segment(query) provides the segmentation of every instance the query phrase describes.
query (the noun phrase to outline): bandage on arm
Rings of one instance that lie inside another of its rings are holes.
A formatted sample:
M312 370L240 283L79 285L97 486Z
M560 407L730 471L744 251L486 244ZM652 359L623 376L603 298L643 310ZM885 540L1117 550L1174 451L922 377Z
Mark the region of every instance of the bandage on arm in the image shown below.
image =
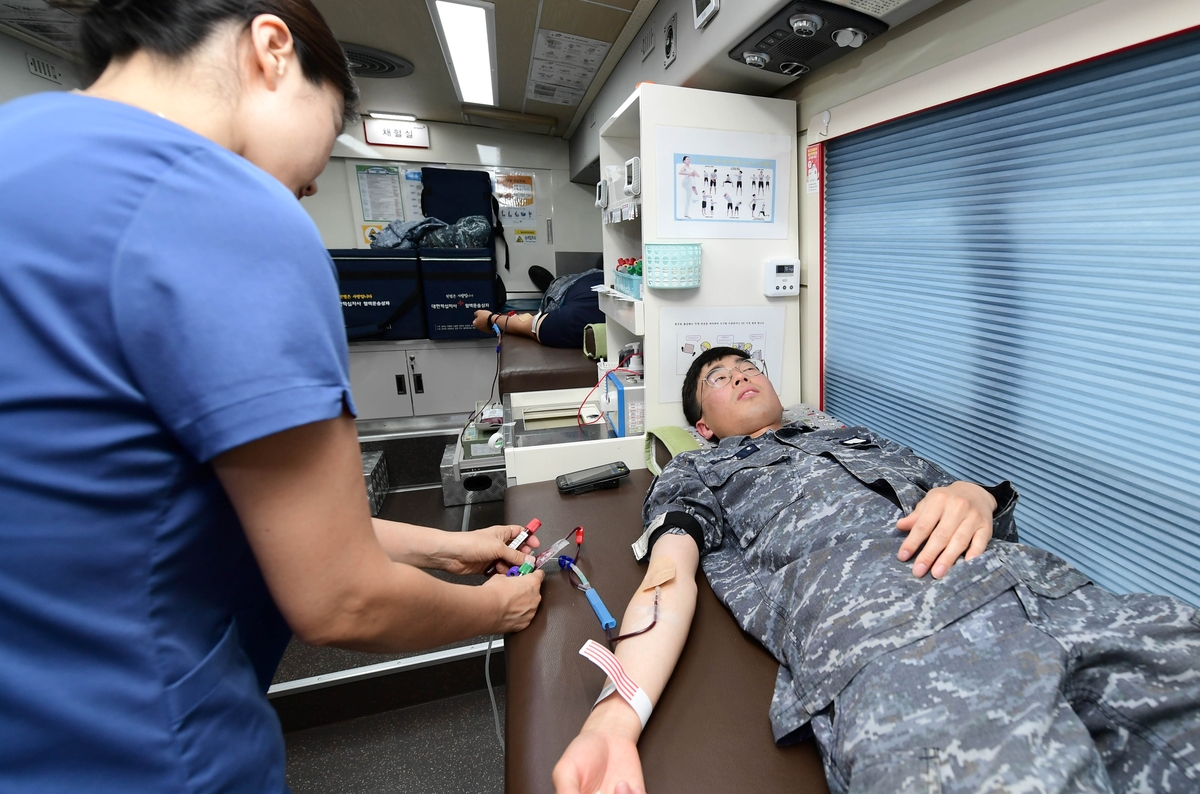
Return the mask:
M616 648L615 654L628 678L644 691L651 704L657 704L672 674L686 640L695 609L697 590L696 575L699 559L699 550L694 540L688 535L667 535L660 538L652 550L647 575L628 604L619 628L621 634L630 633L646 626L652 618L654 610L655 585L660 588L657 625L650 631L623 641ZM614 696L597 703L592 716L601 721L603 712L623 708L635 720L640 721L633 708L620 697ZM662 580L672 566L674 577Z

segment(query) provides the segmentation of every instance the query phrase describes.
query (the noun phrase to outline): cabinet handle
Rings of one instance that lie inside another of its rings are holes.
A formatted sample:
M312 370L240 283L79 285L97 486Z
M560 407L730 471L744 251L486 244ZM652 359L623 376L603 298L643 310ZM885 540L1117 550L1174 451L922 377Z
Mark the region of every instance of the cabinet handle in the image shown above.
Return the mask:
M396 386L398 395L407 395L406 380L406 375L395 375Z
M413 377L414 383L414 390L416 394L424 394L423 381L423 376L418 373L414 373Z

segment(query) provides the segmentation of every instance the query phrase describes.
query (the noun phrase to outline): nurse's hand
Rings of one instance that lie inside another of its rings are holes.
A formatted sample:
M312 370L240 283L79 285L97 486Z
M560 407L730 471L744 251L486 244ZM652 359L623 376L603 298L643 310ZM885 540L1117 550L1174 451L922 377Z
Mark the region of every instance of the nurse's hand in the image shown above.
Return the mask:
M491 576L481 588L495 598L498 614L498 621L489 633L509 633L522 630L530 623L534 616L541 599L540 587L544 579L544 572L539 570L522 576L509 577L502 575Z
M437 554L438 567L455 574L480 574L494 568L496 573L505 573L512 566L520 566L527 555L532 554L539 545L538 539L533 534L517 549L511 549L506 545L525 529L517 525L495 525L480 530L446 534L446 547Z
M993 514L997 506L995 498L980 485L964 481L957 481L948 486L931 489L912 512L897 522L897 529L910 534L899 549L898 558L905 562L920 548L912 569L915 576L920 578L930 571L935 579L943 578L960 557L970 560L984 552L992 536L993 526Z

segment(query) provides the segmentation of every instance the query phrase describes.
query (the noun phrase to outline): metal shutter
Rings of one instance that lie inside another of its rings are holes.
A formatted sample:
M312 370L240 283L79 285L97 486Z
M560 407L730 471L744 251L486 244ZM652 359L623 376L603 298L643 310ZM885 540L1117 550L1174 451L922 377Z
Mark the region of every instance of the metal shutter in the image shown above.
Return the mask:
M958 477L989 483L1009 477L1022 494L1017 518L1023 540L1065 557L1110 590L1164 592L1200 605L1200 37L1191 33L833 141L826 152L826 409L845 422L865 424L941 463Z

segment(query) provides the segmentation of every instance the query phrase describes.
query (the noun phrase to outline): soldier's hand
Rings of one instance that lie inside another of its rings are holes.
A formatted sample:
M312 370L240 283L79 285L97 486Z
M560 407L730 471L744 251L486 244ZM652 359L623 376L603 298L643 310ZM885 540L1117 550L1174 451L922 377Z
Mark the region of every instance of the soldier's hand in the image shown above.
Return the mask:
M633 710L618 697L614 696L598 705L579 733L564 752L553 770L552 777L556 794L644 794L645 787L640 759L636 745L640 730L640 722Z
M897 554L900 561L907 561L919 550L912 569L915 576L920 578L930 571L935 579L941 579L961 556L969 560L984 552L992 535L992 517L997 505L995 499L982 487L973 483L958 481L948 486L931 489L911 513L897 522L897 530L910 533Z

